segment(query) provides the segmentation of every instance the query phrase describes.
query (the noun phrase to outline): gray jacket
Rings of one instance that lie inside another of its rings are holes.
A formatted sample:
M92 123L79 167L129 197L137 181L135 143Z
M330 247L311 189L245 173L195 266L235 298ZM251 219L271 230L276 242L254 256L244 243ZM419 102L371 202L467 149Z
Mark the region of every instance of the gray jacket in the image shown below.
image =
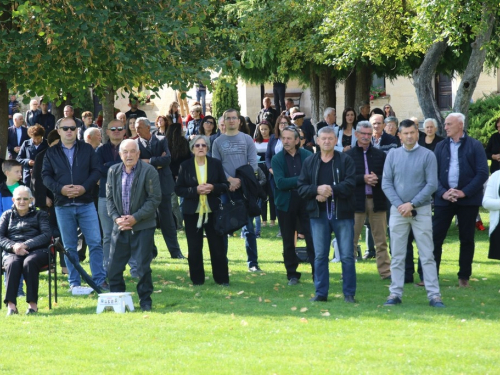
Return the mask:
M156 227L156 210L160 204L161 200L161 188L158 174L155 168L143 161L139 160L135 170L134 178L132 183L130 207L130 212L137 222L133 227L134 232L135 231ZM115 220L123 215L122 198L122 174L123 162L110 167L107 178L106 190L107 208L108 214L115 224Z

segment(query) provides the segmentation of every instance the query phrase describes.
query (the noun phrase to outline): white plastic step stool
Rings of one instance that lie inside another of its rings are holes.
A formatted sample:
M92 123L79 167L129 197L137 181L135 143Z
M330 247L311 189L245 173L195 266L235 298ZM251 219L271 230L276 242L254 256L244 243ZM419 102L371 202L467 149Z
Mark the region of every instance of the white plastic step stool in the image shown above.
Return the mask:
M126 306L129 311L134 311L133 301L130 292L115 292L113 293L105 293L99 294L98 303L96 313L100 313L108 307L112 307L116 313L126 313Z

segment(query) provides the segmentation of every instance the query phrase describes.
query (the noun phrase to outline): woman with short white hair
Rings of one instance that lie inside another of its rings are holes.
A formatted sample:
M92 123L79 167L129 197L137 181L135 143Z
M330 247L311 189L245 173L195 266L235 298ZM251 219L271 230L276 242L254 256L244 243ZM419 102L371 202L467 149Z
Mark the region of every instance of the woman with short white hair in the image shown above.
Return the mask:
M419 137L418 143L422 146L430 150L430 151L434 151L437 144L445 138L435 135L438 129L436 120L432 118L425 119L423 124L425 133L425 137Z
M37 305L38 297L39 275L40 269L48 265L48 246L51 240L51 232L48 215L44 210L37 210L32 206L33 198L30 188L23 186L19 186L14 190L12 199L14 204L12 208L4 212L0 218L0 247L2 251L2 262L6 276L6 294L3 302L8 306L7 315L18 314L17 305L17 294L21 275L23 275L27 286L26 301L29 305L25 314L29 315L37 313L38 309Z

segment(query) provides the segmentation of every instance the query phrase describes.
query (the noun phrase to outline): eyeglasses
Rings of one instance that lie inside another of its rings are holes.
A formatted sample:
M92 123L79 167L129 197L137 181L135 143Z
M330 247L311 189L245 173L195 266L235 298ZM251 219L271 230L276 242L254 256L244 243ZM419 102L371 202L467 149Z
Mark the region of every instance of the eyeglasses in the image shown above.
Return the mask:
M72 126L68 127L69 126L64 126L60 128L64 131L72 130L70 131L76 131L77 126L76 128L76 126Z
M31 199L29 198L23 197L19 197L14 199L17 201L28 201Z
M235 121L239 119L238 117L234 116L232 117L225 117L225 120L231 121Z
M113 127L108 130L113 131L121 131L125 129L122 127Z
M363 136L371 137L373 133L369 132L371 133L363 132L359 132L357 133Z
M210 120L208 120L203 123L207 123L213 125L214 125L214 122Z
M298 137L301 139L299 140L303 140L306 138L303 136Z
M198 148L202 147L200 148L205 148L208 146L205 144L195 144L194 147Z

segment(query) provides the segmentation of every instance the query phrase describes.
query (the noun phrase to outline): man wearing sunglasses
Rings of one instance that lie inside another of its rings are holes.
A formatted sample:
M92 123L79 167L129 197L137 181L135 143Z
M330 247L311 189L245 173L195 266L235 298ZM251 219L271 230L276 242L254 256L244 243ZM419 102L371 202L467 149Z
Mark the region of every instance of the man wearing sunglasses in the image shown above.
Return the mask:
M99 190L98 209L98 213L101 224L103 236L103 261L105 269L108 269L111 235L113 227L113 222L108 214L106 204L106 187L108 170L112 166L121 162L122 161L119 154L119 148L121 143L124 138L126 131L123 123L119 120L112 120L108 125L106 133L110 141L97 148L96 152L99 161L100 175Z
M103 252L98 218L91 193L92 189L100 178L99 160L92 146L76 139L78 129L75 122L72 118L65 118L59 123L58 132L61 137L60 143L48 149L45 153L42 170L43 184L54 193L54 203L58 225L63 243L65 248L71 255L73 262L78 262L77 246L78 242L78 227L81 229L89 247L90 265L93 281L104 290L109 290L103 265ZM65 261L70 275L68 279L73 294L81 294L77 292L81 287L81 279L79 273L70 261Z

